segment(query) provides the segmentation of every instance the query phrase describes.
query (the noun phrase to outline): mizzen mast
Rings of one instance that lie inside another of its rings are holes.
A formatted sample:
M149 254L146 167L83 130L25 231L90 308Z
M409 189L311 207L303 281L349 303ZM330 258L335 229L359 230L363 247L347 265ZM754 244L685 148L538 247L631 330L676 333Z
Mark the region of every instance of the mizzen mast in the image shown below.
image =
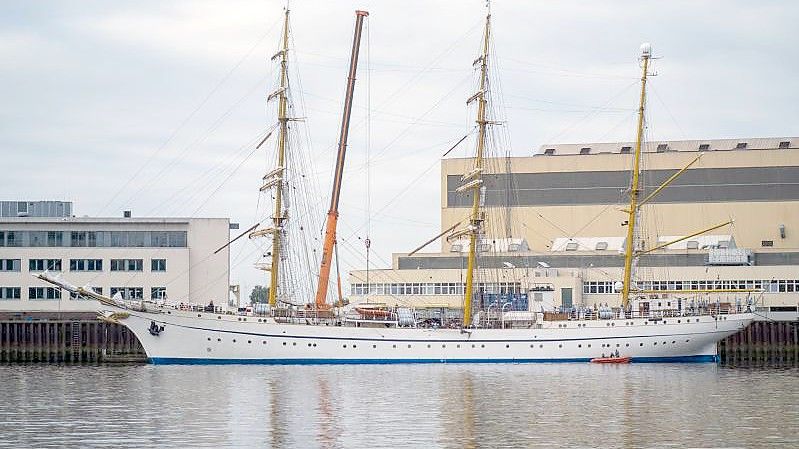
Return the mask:
M642 75L637 127L637 135L632 172L632 179L630 189L630 200L628 212L627 231L625 250L624 270L622 290L622 308L627 311L629 304L629 297L632 281L632 275L633 263L636 256L636 246L635 241L636 221L639 209L638 200L640 193L640 183L639 178L640 172L641 152L645 119L646 88L647 74L651 53L651 45L645 42L641 47Z
M490 9L486 19L483 39L482 54L473 64L480 64L480 79L478 92L467 100L467 104L477 101L477 112L476 121L478 128L478 135L474 169L462 179L467 182L458 189L462 191L471 189L473 193L473 202L469 221L468 232L470 245L468 254L464 304L463 327L470 327L472 319L472 303L474 288L474 275L477 268L476 254L478 241L482 231L483 216L480 209L481 201L482 176L484 151L486 146L486 133L489 122L486 117L487 101L486 96L488 88L488 64L490 33L490 16Z
M333 252L336 241L336 233L339 199L341 191L344 165L354 90L356 77L363 19L369 15L367 11L355 11L356 17L355 32L353 40L346 93L341 125L336 165L330 205L325 226L325 237L317 291L315 302L317 309L325 308Z

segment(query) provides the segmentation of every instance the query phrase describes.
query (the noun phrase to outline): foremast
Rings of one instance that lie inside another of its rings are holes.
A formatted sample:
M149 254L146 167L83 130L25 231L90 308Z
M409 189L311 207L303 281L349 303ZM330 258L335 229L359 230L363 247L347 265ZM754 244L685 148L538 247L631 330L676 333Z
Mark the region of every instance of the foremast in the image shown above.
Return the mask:
M640 193L640 183L639 179L640 171L641 153L645 120L646 86L649 62L651 57L651 45L647 43L641 45L641 52L642 69L636 140L632 172L632 178L629 196L630 200L629 204L627 226L622 293L622 306L624 310L628 309L631 286L633 264L636 256L635 252L636 248L635 235L639 205L638 200Z
M478 129L475 160L475 168L461 179L468 182L460 188L473 190L473 201L469 221L469 248L464 296L463 328L471 326L472 318L472 302L474 290L474 276L477 269L477 246L482 230L483 218L480 206L481 205L483 158L486 145L486 133L489 122L486 117L487 101L486 96L488 88L488 63L490 36L490 22L491 17L490 8L486 18L483 40L482 53L475 63L480 63L480 75L479 90L467 102L467 104L477 100L477 109L476 122Z
M288 88L288 48L289 16L290 12L287 6L285 10L281 50L275 56L280 56L280 85L276 93L278 97L278 118L279 124L277 173L274 179L275 187L275 198L273 215L272 252L270 275L269 304L273 309L276 305L279 282L279 276L283 223L286 218L282 211L283 177L283 172L285 168L285 157L288 127L287 105L288 101L286 93ZM266 182L268 176L263 178Z

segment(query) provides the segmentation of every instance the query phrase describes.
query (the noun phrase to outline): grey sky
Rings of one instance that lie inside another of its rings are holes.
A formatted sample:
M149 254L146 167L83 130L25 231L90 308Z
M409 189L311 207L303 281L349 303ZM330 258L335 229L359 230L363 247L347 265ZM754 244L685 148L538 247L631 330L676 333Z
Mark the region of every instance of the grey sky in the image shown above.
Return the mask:
M75 201L77 215L118 215L131 208L135 215L226 216L246 227L252 223L265 156L248 158L227 183L222 183L253 146L246 145L274 119L273 106L264 104L274 72L269 58L277 48L283 1L75 1L53 2L5 1L0 6L0 146L3 156L2 199L55 199ZM799 85L795 25L799 16L799 3L786 1L548 1L494 1L493 12L495 57L513 155L530 155L541 143L633 140L638 45L649 40L657 57L649 104L649 135L661 139L797 135ZM291 4L295 55L292 66L301 75L306 114L321 187L320 214L325 212L356 8L370 10L368 41L363 44L339 235L350 248L342 253L343 270L360 268L365 202L364 190L366 69L371 67L372 207L372 240L378 266L388 265L391 252L407 251L439 231L439 156L470 129L465 101L473 92L471 63L479 52L483 1L295 1ZM233 282L240 281L246 293L260 278L246 245L234 248ZM130 185L114 196L131 177Z

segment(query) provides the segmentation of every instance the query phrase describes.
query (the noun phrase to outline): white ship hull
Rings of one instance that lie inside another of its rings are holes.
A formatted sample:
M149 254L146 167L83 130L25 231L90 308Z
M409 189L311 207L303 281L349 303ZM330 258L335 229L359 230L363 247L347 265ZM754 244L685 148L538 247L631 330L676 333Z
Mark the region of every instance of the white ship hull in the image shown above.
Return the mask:
M604 320L547 321L540 326L527 329L473 329L465 332L455 329L380 328L277 323L271 318L248 317L173 311L158 313L127 311L131 315L119 321L133 331L143 346L150 361L156 364L218 364L227 363L250 364L302 364L465 363L582 362L618 351L620 356L632 358L633 362L713 362L717 360L716 342L745 328L755 317L750 313L710 316L675 317L654 321L643 318ZM149 332L154 323L159 330L158 335Z

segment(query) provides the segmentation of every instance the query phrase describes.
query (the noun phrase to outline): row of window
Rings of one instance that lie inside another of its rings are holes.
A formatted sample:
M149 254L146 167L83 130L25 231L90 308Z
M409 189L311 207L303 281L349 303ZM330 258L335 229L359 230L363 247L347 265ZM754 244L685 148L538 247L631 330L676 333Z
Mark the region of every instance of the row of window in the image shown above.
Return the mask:
M659 143L656 148L656 152L661 153L672 151L668 143ZM778 145L778 149L787 149L791 147L791 141L780 141ZM733 149L741 150L748 148L748 142L738 142ZM582 147L579 152L580 155L585 155L592 154L592 147ZM703 143L698 145L698 151L710 151L710 143ZM630 154L632 150L632 146L621 146L619 153L624 154ZM557 149L553 148L545 148L543 155L555 155ZM723 150L730 149L725 147L726 148L717 148Z
M763 290L767 292L799 292L799 280L681 280L683 281L641 281L637 283L642 290L717 290L746 289ZM605 294L614 293L614 281L589 281L583 283L583 294Z
M69 270L81 272L83 271L98 272L103 271L103 259L69 259ZM47 270L52 271L62 271L62 259L29 259L28 269L32 272L39 272ZM110 271L143 271L143 259L110 259ZM21 259L0 259L0 271L20 271L21 267ZM166 272L166 259L151 259L150 268L152 272Z
M364 295L368 294L379 295L464 295L465 283L376 283L372 284L358 283L351 284L351 294L356 295ZM495 293L502 294L521 293L521 283L517 282L503 282L501 283L479 283L477 286L477 292L491 294Z
M0 230L0 247L129 247L187 247L187 231L18 231Z
M33 300L48 300L61 299L61 289L54 287L28 287L28 299ZM118 293L122 294L122 299L139 300L143 299L144 288L140 287L110 287L110 294L112 297ZM22 289L19 287L0 287L0 299L15 300L23 299L21 297ZM166 287L151 287L150 299L155 300L167 299ZM99 294L103 294L103 287L91 287L93 291ZM78 299L79 295L70 292L71 299Z

